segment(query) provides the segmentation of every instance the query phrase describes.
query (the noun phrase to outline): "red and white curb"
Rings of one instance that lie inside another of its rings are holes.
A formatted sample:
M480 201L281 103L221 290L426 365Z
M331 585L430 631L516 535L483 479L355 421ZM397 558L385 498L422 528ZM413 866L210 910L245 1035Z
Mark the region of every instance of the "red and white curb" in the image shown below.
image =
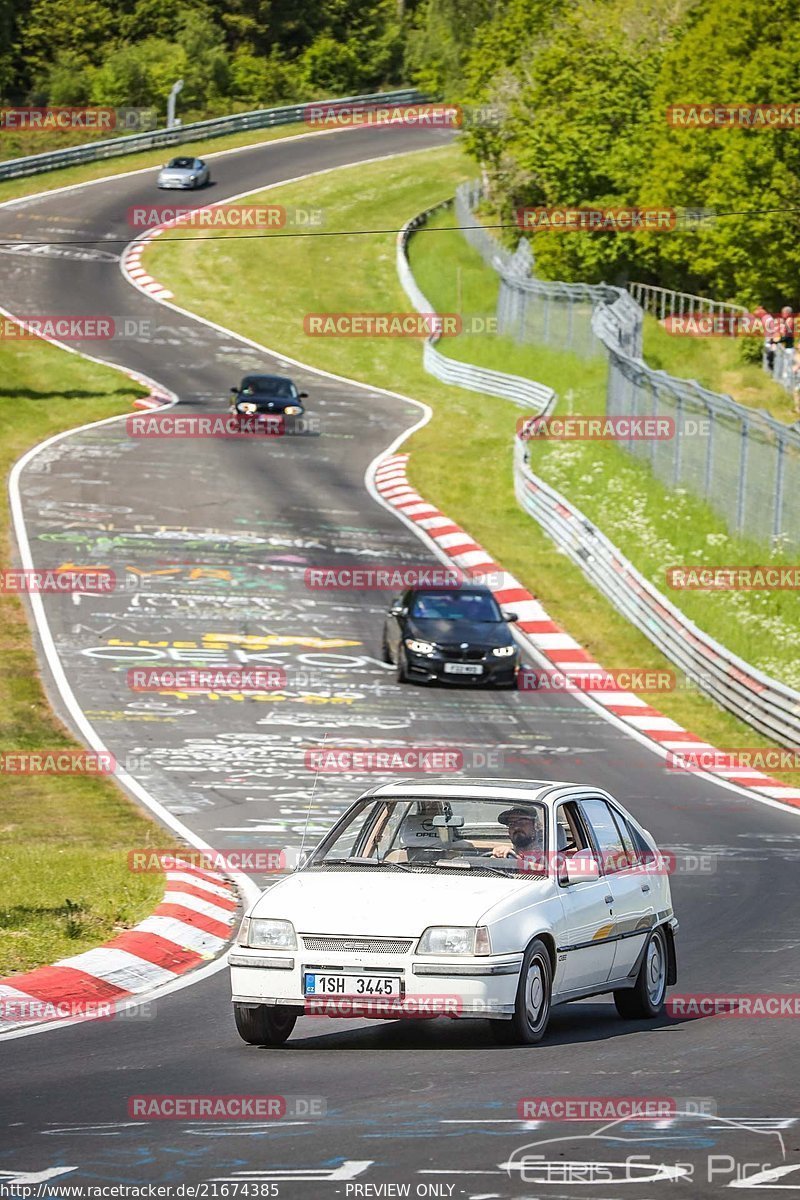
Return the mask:
M169 397L153 393L149 395L135 400L133 402L134 407L151 411L172 405L174 402Z
M127 246L122 255L121 262L124 272L139 289L159 299L171 299L173 294L145 271L141 264L141 256L150 240L168 226L164 224L149 230Z
M0 1034L48 1021L113 1014L123 1002L171 982L192 969L217 958L231 939L238 906L236 891L218 872L203 870L182 862L179 868L165 871L166 888L162 901L148 918L104 945L29 972L0 978Z
M500 605L512 608L518 615L517 629L539 654L561 672L604 669L567 632L551 619L542 605L514 576L504 570L467 532L419 495L408 482L406 472L409 454L393 454L377 465L374 475L375 487L383 500L420 528L460 570L477 581L491 574L489 585ZM676 754L715 754L716 748L649 705L632 691L591 691L591 697L639 735L649 738L666 751ZM790 806L800 808L800 789L749 768L703 768L701 771Z

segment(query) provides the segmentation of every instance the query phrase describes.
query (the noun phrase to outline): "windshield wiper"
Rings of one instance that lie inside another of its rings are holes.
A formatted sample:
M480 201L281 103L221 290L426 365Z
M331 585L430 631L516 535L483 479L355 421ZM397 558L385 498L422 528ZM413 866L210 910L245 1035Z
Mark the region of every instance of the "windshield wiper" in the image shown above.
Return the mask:
M478 862L467 858L459 859L440 859L435 861L432 865L438 867L454 867L458 869L464 869L471 870L476 869L485 870L502 877L507 878L510 873L497 867L486 864L482 860Z
M318 865L350 865L350 864L380 867L385 866L407 872L411 869L405 864L391 861L355 856L347 858L328 858L322 859Z

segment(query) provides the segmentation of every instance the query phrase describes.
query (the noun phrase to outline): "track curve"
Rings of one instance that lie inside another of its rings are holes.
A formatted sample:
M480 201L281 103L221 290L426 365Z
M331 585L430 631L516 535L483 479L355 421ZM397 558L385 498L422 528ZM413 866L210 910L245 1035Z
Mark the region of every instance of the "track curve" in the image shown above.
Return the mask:
M129 440L118 423L82 430L32 459L20 477L25 518L37 565L104 562L145 582L138 590L70 604L48 597L47 616L64 670L86 717L134 777L201 838L220 849L298 844L310 790L303 752L325 736L381 742L391 738L461 746L472 756L471 773L588 778L618 795L666 847L717 853L716 874L676 876L672 892L680 921L680 992L787 992L798 972L798 818L708 782L666 773L660 758L570 697L397 688L380 657L381 596L371 593L312 594L303 587L304 565L432 562L425 545L368 495L363 482L368 464L419 417L418 409L379 391L293 368L323 426L321 436L267 442ZM568 1136L551 1158L624 1159L615 1141L582 1141L597 1125L531 1128L516 1118L519 1097L535 1095L645 1095L711 1098L724 1118L772 1119L759 1126L705 1120L668 1135L635 1122L632 1150L672 1164L712 1152L778 1164L773 1122L783 1119L785 1161L800 1161L795 1111L799 1052L787 1021L698 1021L643 1028L620 1021L610 1003L593 1000L556 1010L547 1044L528 1052L490 1048L481 1024L303 1022L281 1052L258 1052L238 1043L229 1010L227 980L219 973L159 1001L150 1021L95 1022L3 1044L1 1172L67 1171L55 1183L173 1184L229 1179L279 1183L280 1195L315 1196L322 1187L345 1196L354 1183L452 1187L432 1195L520 1195L520 1181L500 1166L516 1148L540 1138ZM244 368L282 368L283 360L159 305L130 288L117 269L127 207L158 197L149 171L0 207L0 238L47 242L78 235L97 239L104 256L82 261L51 255L0 254L0 287L14 313L111 314L155 321L154 335L115 343L107 357L177 392L186 412L220 411L219 399ZM373 129L269 143L213 159L216 184L201 203L311 172L436 145L442 133ZM282 665L291 681L284 701L133 696L125 681L128 666L230 663L232 650L242 665ZM129 1122L126 1103L132 1094L266 1094L325 1098L327 1114L262 1126L215 1122ZM315 835L357 793L361 780L321 778L310 828ZM692 1194L711 1195L731 1181L722 1172L710 1183L698 1165ZM535 1194L587 1194L552 1181ZM652 1188L629 1183L624 1195L652 1195Z

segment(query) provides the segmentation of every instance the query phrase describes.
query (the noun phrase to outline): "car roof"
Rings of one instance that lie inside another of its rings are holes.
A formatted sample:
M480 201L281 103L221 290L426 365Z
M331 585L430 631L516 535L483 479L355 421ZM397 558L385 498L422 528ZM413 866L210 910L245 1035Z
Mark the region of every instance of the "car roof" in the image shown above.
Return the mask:
M486 799L535 801L552 803L566 794L583 794L589 791L602 796L608 795L603 789L591 784L575 784L557 780L504 779L488 778L465 778L457 783L450 776L428 778L424 782L413 779L400 779L376 785L360 797L389 798L393 797L434 799L439 798Z
M469 579L465 579L461 584L446 584L439 586L433 586L427 585L408 588L410 592L416 594L451 592L461 594L465 592L475 592L488 595L493 596L491 589L486 585L479 582L475 582Z
M272 373L260 372L249 373L243 376L242 382L249 380L274 380L288 383L292 383L292 378Z

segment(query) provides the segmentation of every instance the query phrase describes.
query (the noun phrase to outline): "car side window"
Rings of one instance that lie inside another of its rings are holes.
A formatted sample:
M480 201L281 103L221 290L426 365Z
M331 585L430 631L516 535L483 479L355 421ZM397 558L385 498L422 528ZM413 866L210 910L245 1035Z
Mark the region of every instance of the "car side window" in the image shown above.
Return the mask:
M568 881L564 861L583 851L593 852L589 836L577 803L573 802L565 802L557 805L555 813L556 855L556 875L560 886L566 886Z
M600 798L584 799L580 803L581 810L590 827L600 854L601 864L604 873L609 874L628 867L630 864L620 831L609 805Z

